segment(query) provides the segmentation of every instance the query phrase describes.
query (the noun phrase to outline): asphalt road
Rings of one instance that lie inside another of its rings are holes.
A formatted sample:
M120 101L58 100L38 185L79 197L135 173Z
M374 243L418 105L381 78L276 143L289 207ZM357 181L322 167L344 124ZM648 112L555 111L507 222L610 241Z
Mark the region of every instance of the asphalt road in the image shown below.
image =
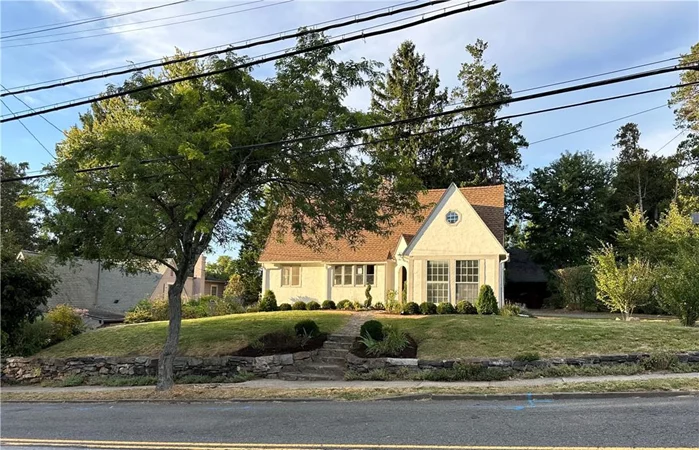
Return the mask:
M239 403L102 403L36 404L4 403L0 415L3 448L16 444L50 447L60 443L69 447L174 449L207 448L206 443L225 443L229 445L207 447L232 449L259 448L319 448L321 444L332 445L325 448L404 448L408 445L421 445L423 449L441 446L537 447L699 447L699 397L674 397L670 398L635 398L600 400L512 401L414 401ZM106 443L102 441L136 441L140 444ZM11 439L37 439L37 441L15 441ZM77 444L73 440L91 441Z

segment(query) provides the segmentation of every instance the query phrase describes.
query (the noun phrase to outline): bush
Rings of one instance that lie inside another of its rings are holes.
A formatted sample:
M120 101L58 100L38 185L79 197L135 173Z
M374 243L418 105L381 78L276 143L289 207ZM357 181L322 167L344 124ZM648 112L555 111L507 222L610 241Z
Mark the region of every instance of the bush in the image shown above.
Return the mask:
M497 300L494 293L492 288L488 285L484 285L480 288L478 297L475 304L478 314L488 315L491 314L498 314L498 309Z
M193 299L188 301L182 305L182 319L193 319L207 317L209 316L208 302L204 300L198 299Z
M306 304L306 309L310 311L311 310L317 310L321 309L321 305L316 301L311 301Z
M349 310L353 309L353 306L350 300L346 299L342 300L337 303L337 308L341 310Z
M125 313L124 323L129 324L142 323L155 321L150 310L144 309L134 309Z
M443 302L444 303L439 303L437 306L437 313L440 314L453 314L456 312L452 304Z
M331 300L326 300L322 302L321 309L326 310L335 310L336 308L336 303Z
M283 303L279 305L279 310L282 311L288 311L292 310L292 305L288 303Z
M358 301L354 301L352 305L354 310L356 311L360 311L364 309L364 306Z
M401 312L401 307L400 303L397 298L397 294L395 290L388 290L386 294L386 308L389 312L393 313L397 313Z
M477 309L471 302L463 300L457 303L456 307L456 311L460 314L469 314L473 315L477 314Z
M375 357L384 356L388 357L397 356L409 345L409 341L405 333L390 325L386 325L383 329L383 340L378 340L374 339L370 336L361 336L360 338L366 348L366 353Z
M383 324L376 320L370 320L361 325L360 332L360 337L368 336L377 341L383 340L384 336L383 331Z
M250 305L245 308L245 312L248 313L256 313L260 311L258 303L253 303L255 304Z
M49 346L56 342L52 342L53 326L50 321L42 319L38 319L31 323L27 321L20 325L15 334L15 341L8 350L3 347L3 354L7 353L14 356L30 356Z
M310 337L319 336L320 332L319 328L316 322L312 320L304 320L295 324L294 329L297 336L302 337Z
M419 307L422 314L426 315L430 315L438 313L437 312L437 307L434 303L424 302L422 303L421 303Z
M241 279L240 275L236 274L232 274L229 278L227 283L223 291L223 296L230 299L235 300L239 300L242 296L244 292L245 287Z
M377 310L384 310L386 309L383 303L379 302L372 307L372 309Z
M597 310L595 279L590 265L579 266L560 269L553 271L556 278L555 288L559 292L560 300L566 309L574 310L593 311Z
M245 312L245 310L241 304L236 300L232 298L217 298L213 302L213 303L210 307L212 316L219 316L233 314L237 314Z
M504 380L509 378L510 372L499 368L488 368L478 364L456 364L450 369L438 369L424 372L419 375L421 379L432 381L491 381Z
M292 310L298 310L296 311L302 310L306 310L306 303L302 301L295 301L292 306Z
M651 354L649 357L642 359L641 364L645 370L652 371L666 371L670 370L674 367L679 364L679 360L676 354L671 353L667 352L668 353L659 353Z
M513 360L515 361L524 362L531 362L540 360L540 354L537 352L524 352L514 356Z
M262 297L262 298L258 304L260 311L265 312L270 312L275 311L278 309L276 297L273 291L267 290Z
M154 321L163 321L169 319L169 307L168 300L162 299L157 300L149 301L150 305L150 310ZM222 314L228 314L227 312Z
M407 302L403 307L402 313L406 315L417 315L421 314L420 306L417 303L413 302Z
M372 305L372 301L373 299L371 293L371 285L367 285L365 291L365 300L364 307L368 309L370 309Z
M699 248L693 248L686 245L679 247L672 259L671 263L658 269L658 283L660 290L662 306L679 318L681 324L685 326L693 326L699 319Z
M512 304L507 304L499 311L500 315L505 316L517 316L521 313L521 309L519 306Z
M80 334L85 329L82 318L70 305L61 304L55 307L47 313L46 318L52 325L52 343L59 342L68 339L73 336Z

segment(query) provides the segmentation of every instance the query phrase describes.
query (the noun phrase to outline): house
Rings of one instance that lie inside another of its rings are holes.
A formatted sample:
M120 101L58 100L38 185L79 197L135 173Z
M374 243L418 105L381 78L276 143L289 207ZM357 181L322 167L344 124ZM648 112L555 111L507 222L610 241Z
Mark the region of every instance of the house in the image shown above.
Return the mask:
M51 308L61 304L68 304L76 308L88 310L88 315L101 323L122 321L124 313L144 298L156 299L163 297L168 285L174 282L174 274L164 266L159 266L155 270L143 272L133 275L127 275L117 268L110 270L105 269L100 262L78 259L66 264L58 264L52 256L46 256L47 262L58 280L52 296L46 305ZM226 282L222 280L213 280L206 277L206 258L202 255L196 263L193 277L187 278L183 298L194 298L204 295L222 295ZM17 258L38 257L38 253L22 250Z
M424 302L449 302L453 304L460 300L475 300L481 285L488 284L494 289L500 305L504 304L504 263L509 259L504 247L504 185L460 188L453 184L447 189L433 189L419 195L418 199L423 208L422 219L406 216L397 218L395 226L385 235L367 233L359 246L353 249L347 241L335 241L327 250L315 251L295 241L291 232L276 222L259 260L263 273L263 290L273 289L278 302L341 300L364 301L366 285L370 285L373 301L385 303L387 291L394 290L399 299L405 289L407 301Z

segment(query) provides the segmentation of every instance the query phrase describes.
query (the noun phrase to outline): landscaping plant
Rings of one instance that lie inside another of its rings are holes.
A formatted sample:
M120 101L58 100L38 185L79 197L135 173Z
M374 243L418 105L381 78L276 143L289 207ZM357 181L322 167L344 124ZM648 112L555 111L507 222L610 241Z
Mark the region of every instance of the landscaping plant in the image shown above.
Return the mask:
M368 309L370 309L372 305L371 285L367 285L365 291L365 300L364 307Z
M516 317L517 316L521 313L521 309L519 306L512 304L507 304L500 309L499 314L503 316L512 316Z
M384 310L386 309L383 303L379 302L372 307L372 309L377 310Z
M319 327L315 321L309 319L300 321L294 325L294 329L297 337L306 336L314 337L319 335L320 333Z
M84 331L85 327L81 315L72 307L65 304L61 304L51 309L47 314L45 319L51 323L52 327L52 343L63 341Z
M442 302L437 305L437 313L440 314L453 314L456 312L455 309L451 303Z
M565 308L572 310L597 311L595 278L589 265L576 266L560 269L553 271L556 277L556 281L555 285L562 299Z
M310 311L313 310L317 310L321 309L321 305L316 301L311 301L306 304L306 309Z
M488 285L483 285L480 289L475 305L478 314L487 315L494 314L498 314L498 309L497 300L493 291L492 287Z
M474 315L478 313L477 309L476 308L471 302L464 300L457 302L456 310L458 314L469 314Z
M699 246L681 245L677 249L669 264L662 265L658 272L657 280L660 292L660 304L668 311L678 317L683 326L694 326L699 318Z
M383 340L384 336L383 329L383 324L376 320L370 320L361 325L360 332L360 336L368 336L377 341Z
M429 315L436 314L437 312L437 308L436 304L428 302L424 302L419 305L420 312L425 315Z
M386 308L389 312L394 313L401 313L401 305L397 298L397 294L395 290L388 290L386 294Z
M337 303L337 308L341 310L349 310L353 309L352 306L353 306L350 300L346 299L343 299Z
M331 300L325 300L321 305L321 309L326 310L332 310L336 309L336 303Z
M383 327L383 340L377 340L369 335L362 335L360 338L366 349L366 353L374 357L385 356L385 357L398 356L410 344L406 334L395 327L389 325Z
M409 302L403 306L402 313L402 314L407 315L417 315L421 314L420 306L417 303L413 302Z
M306 303L302 301L295 301L292 306L292 310L307 310Z
M267 290L262 297L258 305L260 311L265 312L270 312L275 311L278 309L276 297L272 290Z
M360 311L364 309L364 306L358 301L356 301L352 303L353 309L356 311Z
M288 311L292 310L292 305L288 303L283 303L279 305L279 310L282 311Z

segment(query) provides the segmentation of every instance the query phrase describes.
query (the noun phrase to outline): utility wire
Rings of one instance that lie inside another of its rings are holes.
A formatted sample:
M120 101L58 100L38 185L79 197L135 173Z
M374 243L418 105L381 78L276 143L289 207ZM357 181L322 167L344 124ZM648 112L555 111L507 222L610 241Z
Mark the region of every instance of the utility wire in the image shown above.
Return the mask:
M5 49L40 45L46 44L57 43L101 37L108 36L115 34L120 34L146 30L187 23L214 18L218 18L231 15L239 14L245 12L267 8L276 6L294 1L295 0L285 0L280 2L254 7L248 8L236 11L180 21L157 25L119 31L70 38L47 41L28 43L24 43L9 45L5 45L0 48Z
M655 155L665 148L678 138L687 131L685 130L681 130L680 132L668 141L655 151L652 155Z
M187 61L194 60L238 50L251 48L322 32L337 28L341 28L351 25L375 20L381 18L447 2L448 0L433 0L428 2L396 9L387 8L386 11L361 18L354 16L349 20L319 28L310 29L304 29L293 34L279 35L264 40L246 41L237 41L246 43L242 45L234 45L199 54L192 54L187 56L149 64L134 66L121 70L106 72L95 75L29 88L2 93L0 97L12 94L20 94L55 88L88 81L147 70Z
M49 156L55 160L56 158L48 149L38 138L26 125L22 120L19 120L20 125L28 132L31 136L46 152ZM9 107L5 102L5 101L0 99L0 103L11 113L13 113L11 109Z
M57 29L66 28L99 21L135 14L143 12L176 5L193 1L191 0L182 0L174 2L132 11L103 16L94 17L90 18L58 23L47 25L23 28L11 30L7 30L6 33L28 30L34 30L38 28L42 28L41 30L4 36L1 39L31 34L40 33Z
M468 123L416 133L406 137L408 138L491 123L495 121L499 121L545 113L625 98L686 86L699 84L699 82L681 84L607 97L515 114L503 116L490 120ZM461 112L465 109L461 109L446 111L441 113L403 119L360 127L356 127L327 133L284 140L231 147L225 151L246 150L295 143L322 138L386 127ZM333 147L315 152L307 152L310 154L327 152L359 147L398 139L395 137L390 138L363 142L340 147ZM12 178L1 180L2 183L32 180L50 177L56 175L53 173L45 173L36 175ZM74 173L87 173L114 169L120 167L119 163L109 165L74 170ZM147 164L185 158L179 154L170 156L143 160L139 164ZM490 104L467 107L470 109L476 109L490 107ZM270 158L269 162L275 160L285 155L278 155L274 158ZM206 155L211 152L202 152Z
M40 115L41 118L55 129L65 135L65 131L61 129L52 122L47 119L44 115ZM17 95L13 95L14 98L20 102L26 107L30 110L34 111L34 109ZM0 88L5 89L5 88L0 82Z

